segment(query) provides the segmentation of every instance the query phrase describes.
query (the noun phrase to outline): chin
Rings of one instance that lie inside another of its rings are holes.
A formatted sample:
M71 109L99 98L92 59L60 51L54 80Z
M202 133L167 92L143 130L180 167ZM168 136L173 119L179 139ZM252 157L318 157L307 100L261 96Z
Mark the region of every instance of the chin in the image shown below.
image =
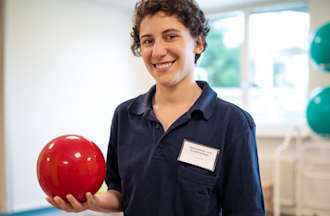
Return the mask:
M157 84L168 87L172 87L178 85L176 84L180 83L180 80L172 79L169 79L165 80L157 80Z
M160 79L156 80L156 82L158 85L167 86L172 86L176 84L177 83L173 80L169 80Z

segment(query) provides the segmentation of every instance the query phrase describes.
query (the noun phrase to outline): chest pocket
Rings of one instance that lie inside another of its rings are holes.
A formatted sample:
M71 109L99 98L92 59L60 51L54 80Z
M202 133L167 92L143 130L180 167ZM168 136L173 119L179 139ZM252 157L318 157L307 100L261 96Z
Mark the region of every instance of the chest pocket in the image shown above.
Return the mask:
M180 164L178 167L178 174L177 172L178 180L178 184L176 192L176 202L177 206L176 208L178 215L201 216L207 215L208 210L209 212L209 207L211 196L215 186L216 181L216 177L210 174L205 171L205 173L197 171L195 167L187 166Z

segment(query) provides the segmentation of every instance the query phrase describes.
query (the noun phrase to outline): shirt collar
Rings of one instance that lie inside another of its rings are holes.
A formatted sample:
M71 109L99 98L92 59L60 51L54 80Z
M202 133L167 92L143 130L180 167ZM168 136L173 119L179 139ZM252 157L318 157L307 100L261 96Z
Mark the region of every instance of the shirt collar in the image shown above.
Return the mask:
M212 89L208 84L207 82L201 81L197 81L198 86L202 89L202 93L190 110L191 115L194 111L198 111L202 113L204 117L204 118L208 120L212 115L215 109L216 102L217 98L217 96L216 92L212 90Z
M156 86L155 85L151 87L148 92L138 97L134 101L129 107L129 111L134 114L139 115L144 114L151 110L152 110L152 99L154 95L156 90Z
M213 113L216 103L217 96L216 92L214 92L208 84L207 82L201 81L197 81L198 86L202 89L202 93L195 103L188 112L190 112L190 115L195 112L201 112L203 115L205 119L209 119ZM156 86L154 84L149 90L146 94L141 95L130 105L129 110L132 113L138 115L146 114L148 112L152 110L152 99L154 95L156 90Z

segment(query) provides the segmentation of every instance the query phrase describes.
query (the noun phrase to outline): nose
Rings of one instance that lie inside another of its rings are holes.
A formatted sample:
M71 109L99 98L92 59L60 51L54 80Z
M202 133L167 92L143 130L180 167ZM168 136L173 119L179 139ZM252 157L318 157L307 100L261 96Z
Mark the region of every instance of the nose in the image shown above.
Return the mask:
M152 58L154 58L158 59L166 55L167 53L166 45L165 45L163 41L159 40L158 40L154 42L152 52Z

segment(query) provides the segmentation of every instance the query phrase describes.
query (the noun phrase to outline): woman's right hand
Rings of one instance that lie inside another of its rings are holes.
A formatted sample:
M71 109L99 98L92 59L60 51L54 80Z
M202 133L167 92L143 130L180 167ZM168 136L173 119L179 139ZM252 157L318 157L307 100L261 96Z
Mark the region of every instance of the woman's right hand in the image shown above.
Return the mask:
M47 197L46 199L50 204L56 208L60 209L67 212L80 212L85 210L89 210L101 212L112 212L121 211L121 193L116 191L110 190L106 192L107 193L97 195L93 195L89 192L86 193L86 202L82 203L77 200L74 196L70 194L66 195L66 197L67 201L58 196L52 197Z
M95 202L95 198L89 193L87 193L86 196L87 201L84 203L79 202L74 196L70 194L66 195L66 200L65 200L58 196L52 197L47 197L46 200L52 205L56 208L60 209L67 212L80 212L88 209L92 210L96 210Z

